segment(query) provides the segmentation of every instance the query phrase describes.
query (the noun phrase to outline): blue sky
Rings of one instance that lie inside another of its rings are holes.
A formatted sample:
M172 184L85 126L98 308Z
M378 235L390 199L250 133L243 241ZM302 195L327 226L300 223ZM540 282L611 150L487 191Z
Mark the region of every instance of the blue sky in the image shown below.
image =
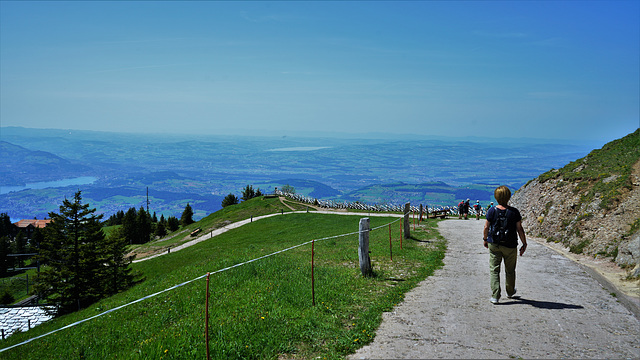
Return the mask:
M128 1L28 2L0 1L0 120L2 126L144 132L211 134L324 134L329 132L498 137L521 137L609 141L636 130L640 121L640 1L509 1L307 2Z

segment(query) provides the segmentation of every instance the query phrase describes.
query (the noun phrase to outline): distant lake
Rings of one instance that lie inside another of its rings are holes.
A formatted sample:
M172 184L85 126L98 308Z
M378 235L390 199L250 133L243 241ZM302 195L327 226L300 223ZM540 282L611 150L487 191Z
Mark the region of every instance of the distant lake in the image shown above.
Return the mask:
M268 151L277 152L298 151L313 151L330 148L332 147L321 146L323 147L295 147L279 148L267 150Z
M51 188L64 187L74 185L81 185L92 184L98 179L95 177L85 176L87 177L79 177L75 178L44 182L28 183L24 186L0 186L0 194L5 194L18 191L29 189L40 189Z

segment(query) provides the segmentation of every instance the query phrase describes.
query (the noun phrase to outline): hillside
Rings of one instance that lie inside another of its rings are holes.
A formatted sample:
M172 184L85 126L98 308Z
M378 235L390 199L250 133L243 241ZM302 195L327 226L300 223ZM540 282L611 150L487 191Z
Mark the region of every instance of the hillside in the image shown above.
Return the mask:
M568 247L575 253L609 258L630 272L630 277L640 278L640 129L622 138L611 142L600 149L594 150L585 157L572 162L560 169L553 169L541 175L524 186L514 194L511 204L522 211L524 229L531 235L545 238L551 242L559 242Z
M384 225L397 223L398 217L371 217L370 254L375 276L363 278L359 269L357 228L361 217L306 212L286 214L279 199L259 197L224 209L192 225L206 229L259 214L281 214L249 223L192 246L131 265L142 281L130 289L98 302L81 311L56 318L24 332L15 333L2 342L0 350L29 339L33 341L2 352L1 359L49 358L64 359L164 358L183 359L204 358L206 353L204 340L206 295L209 288L209 345L212 359L260 358L265 359L324 358L339 359L371 341L381 321L381 316L403 300L404 294L430 275L442 265L446 245L435 229L436 220L424 222L400 245L400 227ZM91 320L63 329L66 325L86 319ZM393 238L393 259L390 250L391 234ZM182 241L176 238L156 243ZM59 330L41 338L35 337ZM204 278L210 272L210 282Z
M89 173L90 167L83 164L78 164L51 153L44 151L33 151L23 147L9 143L5 141L0 141L0 159L2 159L2 166L0 166L0 185L23 185L28 182L47 181L57 180L85 175Z

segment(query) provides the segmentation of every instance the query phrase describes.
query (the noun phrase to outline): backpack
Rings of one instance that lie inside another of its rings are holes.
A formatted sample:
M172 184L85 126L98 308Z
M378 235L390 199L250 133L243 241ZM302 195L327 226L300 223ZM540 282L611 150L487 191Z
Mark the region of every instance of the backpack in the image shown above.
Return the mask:
M493 224L491 230L491 236L494 244L501 245L507 244L509 242L508 215L508 209L504 210L496 209L497 215L496 220Z

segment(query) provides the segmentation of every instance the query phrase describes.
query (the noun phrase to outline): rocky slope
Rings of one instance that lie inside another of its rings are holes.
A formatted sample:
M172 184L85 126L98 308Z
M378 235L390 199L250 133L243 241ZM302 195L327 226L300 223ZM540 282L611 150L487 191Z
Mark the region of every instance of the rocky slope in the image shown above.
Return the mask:
M640 129L622 138L607 144L602 149L594 150L584 158L575 161L560 169L554 169L529 182L515 193L510 203L522 212L524 228L530 235L545 238L549 241L562 243L575 253L580 253L600 257L607 257L629 271L629 277L640 278Z

